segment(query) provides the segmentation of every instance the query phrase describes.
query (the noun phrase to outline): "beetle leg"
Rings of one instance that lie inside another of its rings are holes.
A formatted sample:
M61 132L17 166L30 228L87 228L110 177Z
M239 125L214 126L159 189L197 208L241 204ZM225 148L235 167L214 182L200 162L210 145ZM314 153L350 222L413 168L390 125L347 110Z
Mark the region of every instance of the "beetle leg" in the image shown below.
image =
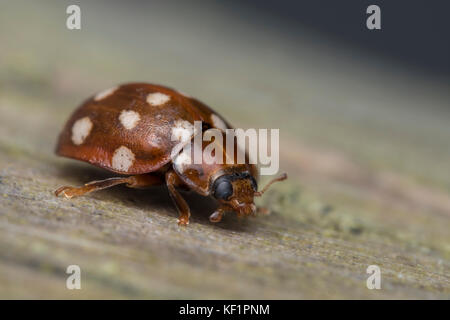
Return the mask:
M157 175L151 174L140 174L142 175L137 175L128 177L129 181L127 183L127 187L134 188L138 189L145 188L156 185L160 185L164 183L164 181L163 177Z
M215 212L211 214L209 218L210 222L216 223L221 221L224 214L226 210L222 207L219 207Z
M166 182L170 195L176 206L179 212L178 225L185 225L189 224L190 211L189 207L187 203L181 195L175 188L177 186L182 186L183 183L176 173L172 170L166 171Z
M258 214L265 215L270 215L271 213L270 209L263 207L257 207L256 213Z
M158 176L150 175L144 174L146 175L140 175L125 177L116 177L103 180L95 181L90 182L81 187L63 186L54 191L54 195L58 196L62 193L68 199L86 194L87 193L104 189L117 185L122 184L127 184L128 187L135 188L141 188L157 184L161 184L162 180Z

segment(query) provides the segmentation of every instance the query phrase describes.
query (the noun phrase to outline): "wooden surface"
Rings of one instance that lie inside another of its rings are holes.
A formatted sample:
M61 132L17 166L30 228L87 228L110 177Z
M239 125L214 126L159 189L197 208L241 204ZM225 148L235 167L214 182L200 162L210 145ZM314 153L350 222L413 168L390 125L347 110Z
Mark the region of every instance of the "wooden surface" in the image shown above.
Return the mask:
M82 2L83 26L81 31L65 30L65 6L48 1L27 3L24 11L20 1L3 1L0 7L0 249L0 298L232 298L296 299L301 298L450 298L450 145L449 112L450 98L448 82L420 77L391 65L381 65L369 55L346 51L322 41L318 35L304 33L293 36L239 20L238 16L211 4L191 7L177 6L181 19L172 19L173 9L160 4L142 8L107 6L102 2ZM214 208L214 202L192 194L187 196L193 216L188 228L177 227L175 210L164 188L135 190L119 187L69 201L52 195L54 189L64 184L79 185L111 174L78 162L55 157L53 150L57 135L71 112L85 97L112 85L129 81L144 81L162 83L192 94L218 110L233 124L245 127L280 128L280 163L291 178L285 183L277 185L260 200L274 211L270 216L239 220L230 213L221 224L211 224L207 218ZM82 273L82 290L67 290L65 269L72 264L80 265ZM382 290L367 290L368 265L379 265L382 276Z

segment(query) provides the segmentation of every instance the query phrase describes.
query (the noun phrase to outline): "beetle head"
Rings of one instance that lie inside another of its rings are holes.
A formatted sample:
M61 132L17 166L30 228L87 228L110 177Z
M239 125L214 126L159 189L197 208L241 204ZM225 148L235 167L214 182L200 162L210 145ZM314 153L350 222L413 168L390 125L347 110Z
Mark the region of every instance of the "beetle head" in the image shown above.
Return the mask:
M254 203L254 196L260 197L274 182L286 180L288 175L284 174L276 178L271 180L261 191L257 191L258 187L255 178L250 173L246 172L238 172L230 174L226 174L216 178L213 184L212 189L214 197L226 208L229 208L236 212L240 216L245 216L253 214L256 212L256 207Z
M220 176L214 182L212 187L213 195L222 205L231 209L236 212L240 216L252 214L256 212L256 207L253 200L255 193L257 190L257 183L254 177L245 171L246 172L237 172Z

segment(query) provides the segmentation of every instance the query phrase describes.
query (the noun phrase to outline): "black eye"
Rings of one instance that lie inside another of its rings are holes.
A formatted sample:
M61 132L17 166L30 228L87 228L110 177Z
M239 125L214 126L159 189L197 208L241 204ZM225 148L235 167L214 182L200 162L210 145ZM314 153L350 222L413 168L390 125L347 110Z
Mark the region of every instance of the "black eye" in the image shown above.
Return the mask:
M258 188L256 180L251 176L250 177L251 183L254 191L256 192Z
M214 197L218 199L227 200L231 197L233 193L233 189L232 184L229 180L225 179L218 179L218 180L215 184L214 193Z

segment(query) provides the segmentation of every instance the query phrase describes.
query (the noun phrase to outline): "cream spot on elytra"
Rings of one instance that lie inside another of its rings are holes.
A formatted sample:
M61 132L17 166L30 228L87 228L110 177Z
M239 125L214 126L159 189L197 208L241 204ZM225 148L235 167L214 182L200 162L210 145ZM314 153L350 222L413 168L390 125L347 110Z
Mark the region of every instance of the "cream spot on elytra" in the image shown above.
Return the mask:
M119 119L121 123L126 129L130 130L134 128L140 120L140 116L137 112L130 110L123 110L120 115L119 118Z
M179 153L185 144L191 140L193 136L197 133L195 126L190 123L189 121L180 119L175 121L174 125L171 131L171 141L178 142L178 144L172 149L171 154L173 160Z
M190 145L188 145L182 150L184 151L178 154L177 154L173 162L175 167L178 172L184 172L186 166L188 166L192 164L191 151Z
M214 127L225 131L227 129L227 125L225 123L220 117L215 114L212 114L211 116L211 120L213 123Z
M115 92L118 88L117 86L102 91L95 95L94 100L97 101L101 100L109 96Z
M85 140L88 136L92 130L93 124L89 117L84 117L80 119L79 119L73 124L72 129L72 134L71 138L73 143L76 145L81 145Z
M117 148L114 153L112 159L112 168L118 171L127 172L129 168L133 165L135 159L135 155L134 154L131 150L124 146L120 146L122 147Z
M166 103L170 100L170 96L167 95L162 93L156 92L157 93L152 93L148 94L146 99L147 103L148 103L153 106L158 106Z
M174 127L172 127L172 138L171 136L172 141L186 142L190 140L194 134L195 127L189 121L185 120L178 120L174 122Z

